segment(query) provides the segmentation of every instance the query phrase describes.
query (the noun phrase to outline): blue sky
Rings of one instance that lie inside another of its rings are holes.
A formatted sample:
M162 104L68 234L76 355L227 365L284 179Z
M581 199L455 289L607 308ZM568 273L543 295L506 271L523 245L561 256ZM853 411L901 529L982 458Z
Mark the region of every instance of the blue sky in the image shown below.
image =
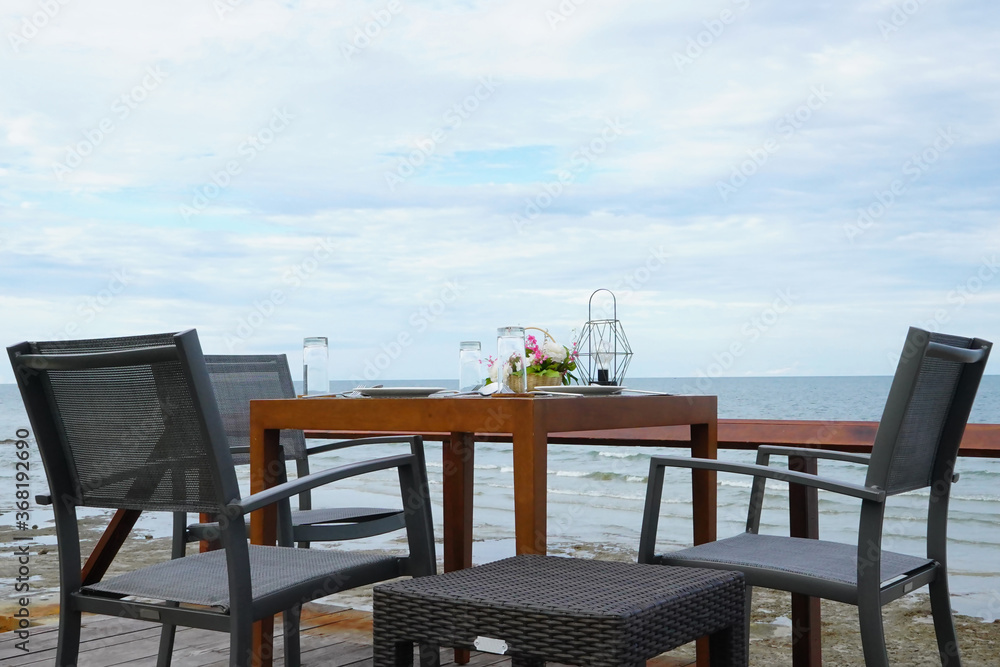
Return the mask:
M329 336L333 379L383 380L455 376L459 340L478 339L492 350L497 326L544 326L562 342L587 319L587 298L598 287L615 290L621 320L635 351L631 372L635 376L891 374L907 326L1000 339L1000 27L992 1L860 1L805 3L718 0L700 3L521 0L476 2L195 0L155 3L8 0L0 11L0 337L7 345L25 339L93 337L197 328L206 352L287 352L297 375L303 336Z

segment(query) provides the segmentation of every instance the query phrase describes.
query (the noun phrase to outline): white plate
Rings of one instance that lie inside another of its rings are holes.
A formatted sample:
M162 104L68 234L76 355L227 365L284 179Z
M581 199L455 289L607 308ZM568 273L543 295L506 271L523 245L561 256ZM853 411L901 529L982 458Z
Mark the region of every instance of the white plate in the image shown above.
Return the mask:
M380 387L378 388L359 388L356 390L364 396L373 397L426 397L439 392L447 390L442 387Z
M620 393L626 388L621 386L595 385L554 385L556 386L537 387L538 392L577 394L590 396L611 395Z

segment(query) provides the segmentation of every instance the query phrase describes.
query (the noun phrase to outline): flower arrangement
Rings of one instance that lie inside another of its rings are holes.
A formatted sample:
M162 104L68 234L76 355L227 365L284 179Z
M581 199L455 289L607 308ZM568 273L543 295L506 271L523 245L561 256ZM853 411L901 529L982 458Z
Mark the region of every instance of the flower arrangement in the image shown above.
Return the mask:
M578 357L577 342L574 338L570 347L559 344L546 331L540 330L545 334L541 344L534 335L528 335L525 340L525 355L526 369L529 379L529 384L560 384L568 385L577 378L571 372L576 370ZM491 356L486 359L489 370L488 384L498 381L498 361ZM525 374L515 368L512 372L508 371L511 377L520 378ZM535 380L529 377L536 376Z

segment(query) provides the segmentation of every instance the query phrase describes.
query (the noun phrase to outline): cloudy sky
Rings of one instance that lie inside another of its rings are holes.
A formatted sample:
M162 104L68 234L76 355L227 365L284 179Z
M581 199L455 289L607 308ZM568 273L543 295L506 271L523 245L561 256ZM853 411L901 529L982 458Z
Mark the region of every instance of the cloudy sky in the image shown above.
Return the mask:
M1000 22L989 0L853 0L807 3L769 1L467 0L463 1L175 0L168 2L4 0L0 15L0 338L6 345L25 339L96 337L197 327L207 353L287 352L297 376L303 336L329 336L333 379L454 378L459 340L478 339L493 350L496 326L545 326L562 342L587 319L588 296L599 287L615 291L619 318L633 345L635 376L891 374L907 325L1000 340Z

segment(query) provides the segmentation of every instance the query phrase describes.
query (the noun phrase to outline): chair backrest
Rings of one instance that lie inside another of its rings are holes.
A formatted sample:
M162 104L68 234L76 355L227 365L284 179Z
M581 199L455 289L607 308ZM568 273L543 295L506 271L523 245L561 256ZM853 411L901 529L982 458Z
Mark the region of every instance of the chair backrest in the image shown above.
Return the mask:
M196 334L193 330L178 334L163 334L107 339L22 343L7 349L49 479L54 502L68 508L77 505L110 508L217 513L229 501L240 497L238 485Z
M230 447L249 447L250 421L250 400L295 398L296 394L285 355L206 355L205 359ZM296 430L282 430L280 444L286 459L299 460L306 458L306 447L303 432ZM249 455L245 453L233 453L233 459L236 464L244 465L249 463Z
M991 348L991 342L910 328L889 393L872 451L866 485L879 487L892 494L928 487L945 478L949 485L955 458Z

